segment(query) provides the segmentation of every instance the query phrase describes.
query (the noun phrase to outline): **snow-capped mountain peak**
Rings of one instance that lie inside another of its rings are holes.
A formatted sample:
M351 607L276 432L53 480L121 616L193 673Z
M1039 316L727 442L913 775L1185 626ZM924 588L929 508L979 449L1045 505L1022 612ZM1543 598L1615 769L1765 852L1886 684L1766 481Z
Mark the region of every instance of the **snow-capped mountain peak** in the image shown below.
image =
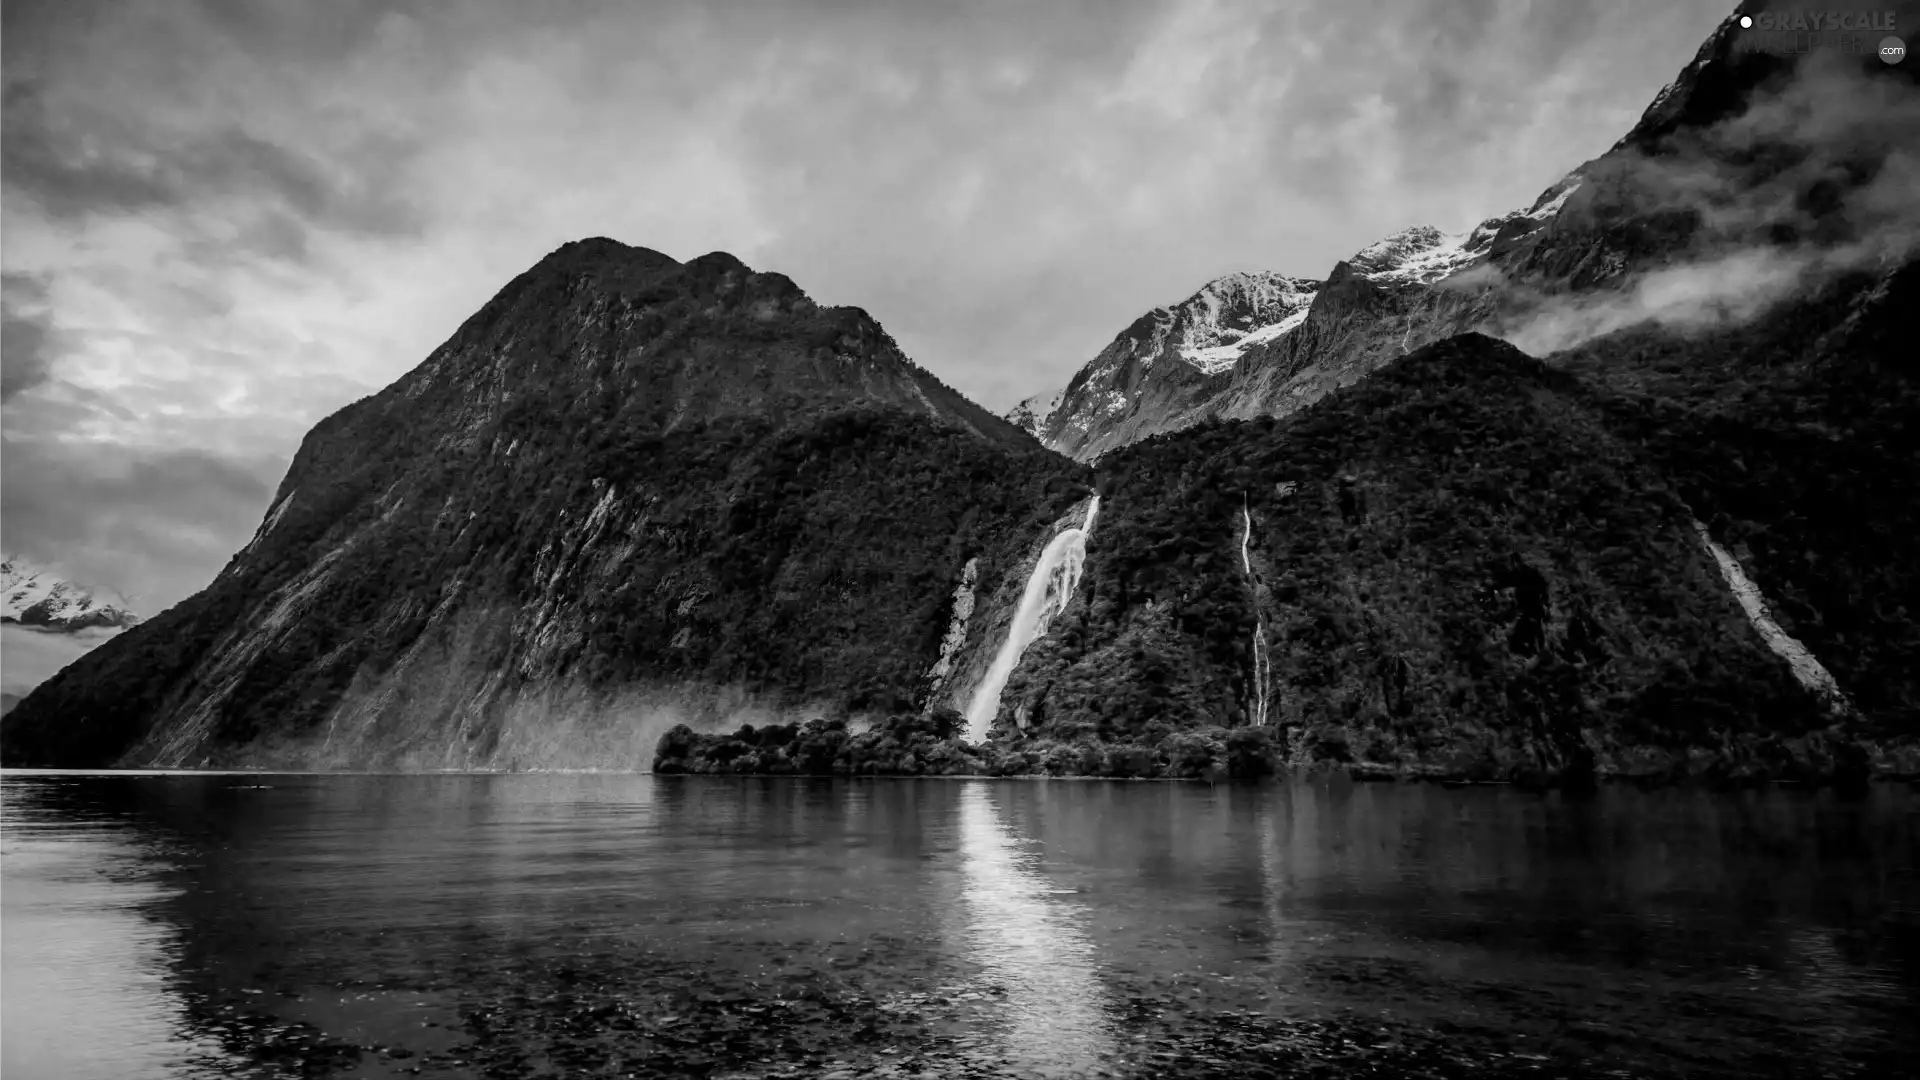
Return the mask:
M1495 241L1504 235L1510 240L1526 236L1550 222L1582 182L1576 173L1545 191L1533 206L1488 219L1468 231L1449 234L1426 224L1401 230L1361 250L1348 261L1355 271L1373 281L1398 284L1430 284L1472 266L1490 251Z
M1251 346L1278 338L1303 320L1320 283L1273 273L1240 273L1228 274L1209 283L1171 311L1171 326L1178 338L1177 348L1180 358L1212 376L1230 368Z
M128 610L125 598L106 590L76 584L34 567L15 557L0 558L0 621L54 630L71 631L91 627L129 627L141 622L140 617Z
M1037 394L1019 402L1005 414L1004 419L1038 437L1043 437L1048 422L1063 400L1065 392L1061 390L1050 394Z

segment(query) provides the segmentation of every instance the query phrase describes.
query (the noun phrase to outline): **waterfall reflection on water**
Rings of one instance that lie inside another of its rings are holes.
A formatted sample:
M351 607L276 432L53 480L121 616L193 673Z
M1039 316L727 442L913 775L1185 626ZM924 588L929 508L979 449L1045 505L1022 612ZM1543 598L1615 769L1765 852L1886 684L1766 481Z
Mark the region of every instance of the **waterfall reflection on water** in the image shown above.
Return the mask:
M1070 1069L1110 1055L1114 1045L1095 947L1080 924L1079 912L1071 901L1063 899L1038 867L1038 855L1020 849L1024 843L1002 820L987 782L969 782L961 794L959 818L970 958L984 969L987 984L999 991L1006 1021L998 1033L1008 1060L1039 1070Z

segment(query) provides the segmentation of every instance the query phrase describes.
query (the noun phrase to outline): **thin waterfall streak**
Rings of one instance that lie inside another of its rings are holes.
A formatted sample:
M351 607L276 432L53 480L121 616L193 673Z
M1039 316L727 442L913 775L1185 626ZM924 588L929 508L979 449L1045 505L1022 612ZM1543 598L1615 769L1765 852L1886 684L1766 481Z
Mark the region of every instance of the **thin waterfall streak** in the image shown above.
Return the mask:
M1692 525L1700 542L1717 564L1726 583L1751 624L1771 650L1787 662L1795 678L1809 691L1826 700L1834 713L1842 714L1850 710L1851 706L1832 675L1804 645L1778 625L1771 616L1762 593L1734 556L1714 540L1704 523L1694 520Z
M1253 676L1255 696L1254 723L1259 726L1265 726L1268 712L1266 687L1268 662L1265 653L1263 620L1258 609L1258 591L1251 568L1250 559L1250 540L1252 528L1249 505L1243 492L1243 532L1241 547L1243 566L1254 600L1256 620L1252 643Z
M1021 656L1032 641L1044 635L1053 617L1065 609L1076 591L1084 564L1087 540L1099 508L1100 496L1093 495L1082 527L1064 529L1048 543L1029 578L1005 640L974 695L967 711L967 741L983 742L999 710L1002 692Z
M1249 551L1251 528L1250 510L1243 494L1243 516L1244 528L1240 551L1243 562L1243 570L1251 583L1252 575Z

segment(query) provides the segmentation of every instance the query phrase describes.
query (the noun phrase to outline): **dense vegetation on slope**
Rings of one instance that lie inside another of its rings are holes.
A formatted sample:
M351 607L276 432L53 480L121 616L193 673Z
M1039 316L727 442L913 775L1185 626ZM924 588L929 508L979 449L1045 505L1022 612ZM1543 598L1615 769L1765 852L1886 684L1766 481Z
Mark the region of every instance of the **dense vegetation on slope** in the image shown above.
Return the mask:
M1861 712L1862 730L1874 739L1914 739L1920 731L1920 569L1910 553L1920 532L1920 363L1912 343L1913 313L1920 310L1920 262L1910 262L1880 282L1843 279L1745 326L1685 335L1642 329L1599 340L1555 361L1607 389L1607 422L1664 473L1763 589L1776 620L1820 657Z
M1420 351L1284 422L1211 423L1103 457L1099 482L1104 498L1078 599L1030 649L1007 688L992 745L972 749L905 719L850 737L822 728L663 740L659 765L671 771L1038 773L1126 776L1251 776L1291 764L1334 761L1362 771L1500 778L1563 775L1826 775L1859 771L1862 752L1753 631L1690 527L1690 510L1635 443L1612 432L1631 409L1495 340L1469 334ZM1256 673L1264 671L1269 724L1256 727ZM1253 523L1246 570L1240 551L1246 518ZM1255 633L1264 635L1265 668L1253 656Z
M474 477L451 468L422 483L410 504L388 512L381 534L333 554L335 579L352 584L314 595L295 629L257 657L220 716L214 743L237 748L269 732L287 738L327 717L355 678L377 682L395 660L420 645L447 647L462 627L431 619L451 583L509 612L564 611L576 632L541 674L591 689L647 679L733 685L786 702L835 701L852 710L910 709L946 626L946 605L958 568L971 556L996 567L1016 558L1023 540L1086 494L1077 466L1038 449L1016 456L976 437L893 413L835 413L799 429L779 431L766 421L730 420L665 436L612 429L526 430L523 438L563 443L518 452L564 454L584 463L566 478L496 465ZM155 620L177 633L118 645L105 664L75 664L46 692L80 704L78 722L47 729L50 759L95 752L103 741L122 746L204 646L205 611L217 610L229 594L216 589ZM643 508L616 537L608 565L567 561L551 530L611 496ZM502 670L526 677L527 648L503 618L466 655L475 684ZM471 484L494 494L463 521L441 522L448 488Z

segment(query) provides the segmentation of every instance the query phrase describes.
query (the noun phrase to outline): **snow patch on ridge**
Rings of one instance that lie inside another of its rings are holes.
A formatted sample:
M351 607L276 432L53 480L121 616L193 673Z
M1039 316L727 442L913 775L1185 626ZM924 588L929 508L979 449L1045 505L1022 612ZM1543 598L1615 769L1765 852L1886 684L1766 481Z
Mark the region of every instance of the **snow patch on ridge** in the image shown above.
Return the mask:
M1371 280L1396 284L1431 284L1472 266L1488 253L1497 237L1517 222L1527 222L1520 235L1528 235L1556 217L1567 200L1582 184L1576 173L1546 191L1533 208L1513 211L1487 220L1463 233L1444 233L1432 226L1416 226L1399 231L1359 251L1349 261L1356 271Z
M1066 392L1062 390L1049 395L1038 394L1021 401L1005 414L1003 418L1033 435L1040 436L1045 431L1054 414L1059 409Z
M1180 358L1210 376L1230 369L1251 347L1278 339L1303 321L1319 286L1317 282L1274 274L1234 273L1213 281L1169 313L1173 316L1167 328L1177 337L1176 348Z

